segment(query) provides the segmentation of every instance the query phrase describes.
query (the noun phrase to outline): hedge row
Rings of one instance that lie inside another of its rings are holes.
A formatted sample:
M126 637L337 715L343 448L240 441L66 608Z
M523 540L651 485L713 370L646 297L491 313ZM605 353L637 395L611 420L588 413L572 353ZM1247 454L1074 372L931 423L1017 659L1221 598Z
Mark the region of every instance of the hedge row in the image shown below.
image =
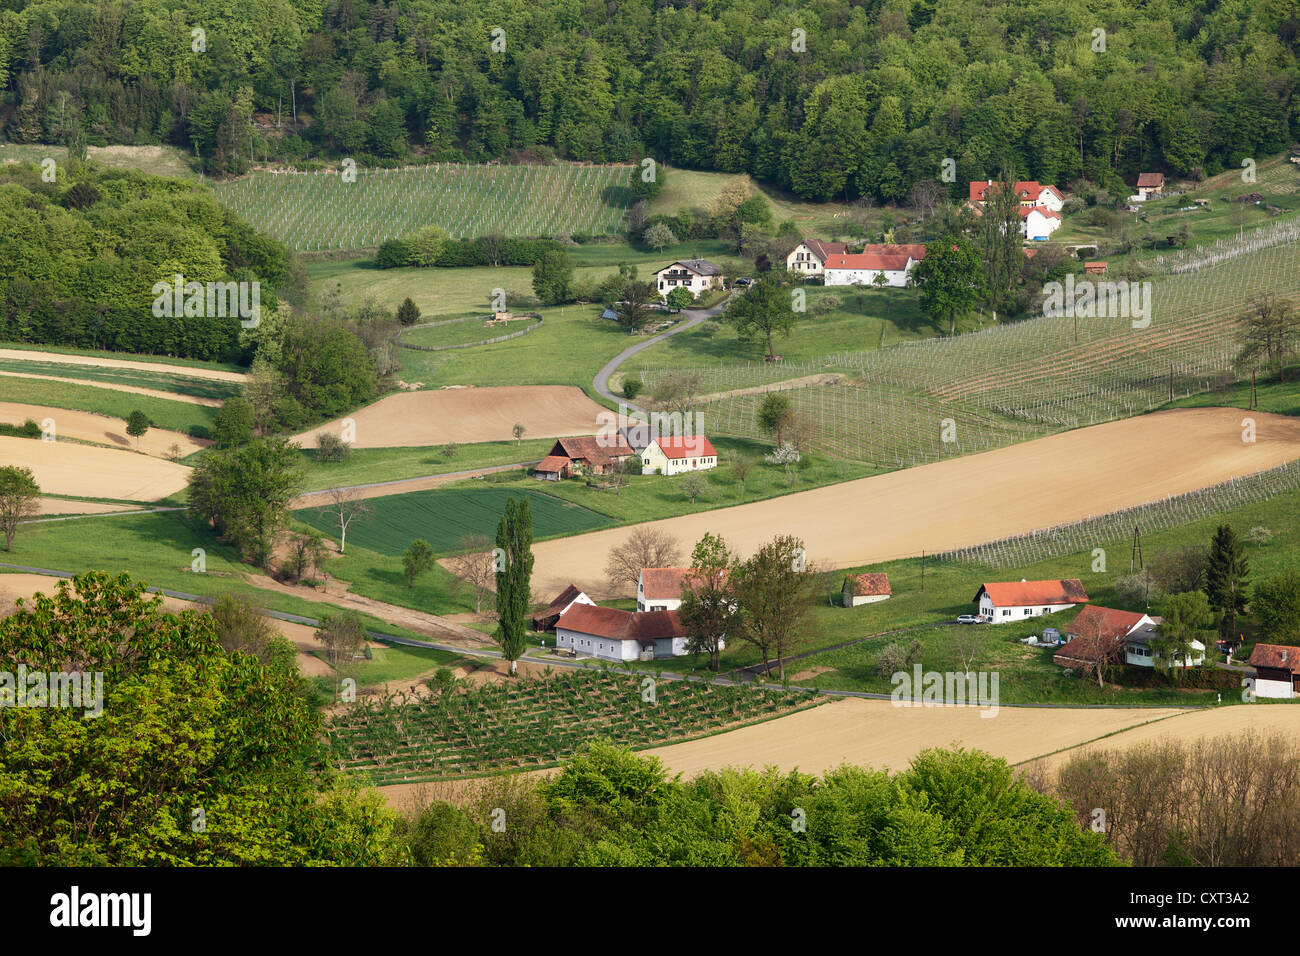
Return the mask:
M462 240L448 239L433 264L438 267L457 267L484 266L492 264L487 240L483 238ZM532 266L547 252L566 248L564 244L554 239L510 239L502 240L498 264L510 266ZM376 267L382 269L412 266L410 246L405 239L386 240L379 246L375 260Z

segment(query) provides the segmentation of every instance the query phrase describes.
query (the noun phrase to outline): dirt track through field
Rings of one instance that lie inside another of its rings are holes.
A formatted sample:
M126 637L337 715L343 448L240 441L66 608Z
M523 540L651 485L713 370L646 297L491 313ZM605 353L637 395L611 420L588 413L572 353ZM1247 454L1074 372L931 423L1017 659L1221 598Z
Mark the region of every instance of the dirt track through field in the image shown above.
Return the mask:
M79 497L94 497L149 502L164 498L185 488L190 471L188 467L135 452L60 442L47 442L37 439L0 437L0 464L19 465L31 468L42 493Z
M92 366L174 374L179 376L237 383L242 384L247 376L243 373L216 369L175 364L149 362L17 349L0 349L0 358L66 364L72 366Z
M777 534L791 534L804 540L808 561L843 568L944 551L1113 512L1281 465L1300 456L1300 419L1220 407L1166 411L1071 431L1004 448L735 507L654 522L678 540L687 553L706 530L722 536L745 557ZM603 567L610 549L629 537L631 526L534 544L534 591L555 594L572 580L592 596L609 597ZM1256 422L1256 441L1242 442L1242 419L1249 416ZM715 480L726 480L725 458Z
M347 417L355 422L355 448L410 447L514 440L513 427L517 422L525 426L524 439L596 434L599 424L596 416L605 410L574 386L510 386L405 392L389 396ZM343 418L295 436L304 448L315 448L317 435L325 431L341 436Z
M0 401L0 422L20 425L30 418L41 424L47 419L53 419L55 438L71 438L136 451L136 440L126 434L126 424L124 420L82 411ZM155 457L166 458L173 444L178 446L182 458L211 443L196 441L183 433L151 427L139 440L139 452Z
M99 514L136 511L140 509L130 505L101 502L82 502L56 498L42 497L40 501L40 515L45 516Z
M110 389L119 392L134 394L209 407L220 407L222 400L189 395L157 389L119 384L96 380L9 371L0 371L0 376L62 382L87 387Z

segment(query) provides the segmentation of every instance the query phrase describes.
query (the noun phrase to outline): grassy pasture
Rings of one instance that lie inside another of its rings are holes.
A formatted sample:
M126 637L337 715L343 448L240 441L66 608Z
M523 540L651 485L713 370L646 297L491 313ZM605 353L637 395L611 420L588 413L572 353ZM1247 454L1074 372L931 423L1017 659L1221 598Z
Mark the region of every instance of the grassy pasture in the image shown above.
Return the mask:
M349 542L387 556L400 556L414 538L424 538L439 552L452 551L464 535L479 533L493 539L507 499L512 496L527 496L532 512L535 538L582 533L604 527L612 523L606 516L531 489L462 486L374 498L368 502L373 514L349 527ZM335 537L338 533L337 524L312 507L294 512L297 519Z
M239 384L189 376L167 371L158 372L63 363L0 358L0 371L83 379L114 385L122 385L142 387L195 397L222 400L240 394Z
M487 442L458 446L450 458L443 449L435 447L407 447L364 449L353 449L344 462L320 462L315 449L303 449L303 456L307 466L305 487L311 492L348 485L422 477L519 462L537 462L548 453L555 439L529 439L522 442Z
M125 420L133 410L139 409L148 416L152 425L161 428L185 432L192 426L210 426L216 412L215 408L131 393L117 392L107 381L103 387L37 379L0 376L0 401L19 402L98 413Z
M491 323L476 315L463 320L444 320L448 324L412 328L402 334L400 342L411 346L440 347L455 345L468 346L505 335L515 333L537 325L537 319L531 317L503 325Z

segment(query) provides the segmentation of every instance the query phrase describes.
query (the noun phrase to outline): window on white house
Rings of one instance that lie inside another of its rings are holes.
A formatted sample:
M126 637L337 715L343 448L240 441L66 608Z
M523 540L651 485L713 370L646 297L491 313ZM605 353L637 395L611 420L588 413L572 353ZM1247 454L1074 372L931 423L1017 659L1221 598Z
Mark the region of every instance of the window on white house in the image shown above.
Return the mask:
M1011 614L1011 610L1009 609L1004 609L1002 612L1002 616L1010 616Z

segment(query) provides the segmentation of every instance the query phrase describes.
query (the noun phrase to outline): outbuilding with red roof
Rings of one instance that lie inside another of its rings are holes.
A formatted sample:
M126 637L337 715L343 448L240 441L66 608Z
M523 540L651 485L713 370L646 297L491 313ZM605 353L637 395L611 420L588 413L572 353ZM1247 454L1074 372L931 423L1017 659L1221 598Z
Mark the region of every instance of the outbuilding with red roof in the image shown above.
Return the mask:
M675 611L653 611L631 612L613 608L575 603L555 622L556 649L568 649L577 654L618 661L644 660L684 656L687 652L687 636Z

